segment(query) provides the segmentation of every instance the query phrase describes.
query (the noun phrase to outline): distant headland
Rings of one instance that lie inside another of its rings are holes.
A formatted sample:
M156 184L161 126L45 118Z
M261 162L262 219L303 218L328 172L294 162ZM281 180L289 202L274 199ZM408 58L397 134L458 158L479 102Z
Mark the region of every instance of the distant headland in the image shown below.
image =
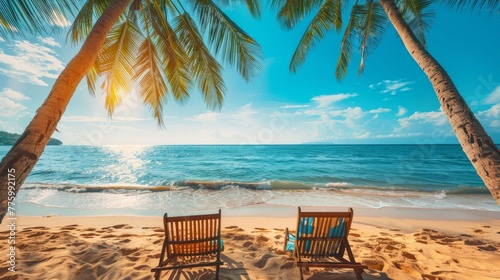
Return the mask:
M0 145L14 145L14 144L21 135L20 134L10 133L4 131L0 131ZM51 137L47 145L60 145L64 144L59 140Z

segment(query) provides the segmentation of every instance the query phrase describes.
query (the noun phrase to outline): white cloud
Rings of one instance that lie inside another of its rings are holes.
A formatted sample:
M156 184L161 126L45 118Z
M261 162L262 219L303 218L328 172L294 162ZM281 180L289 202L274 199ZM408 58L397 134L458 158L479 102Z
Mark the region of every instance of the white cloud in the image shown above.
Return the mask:
M376 114L380 113L384 113L391 112L391 109L385 108L377 108L379 109L370 110L369 113Z
M209 121L214 121L218 119L223 114L221 113L212 112L209 112L201 114L189 118L189 120L196 121L206 122Z
M152 120L152 118L148 118L128 117L116 117L110 118L102 116L65 116L63 115L62 119L61 117L61 122L77 122L90 123L111 121L116 122L127 122L144 121L148 121Z
M16 115L21 111L26 109L28 108L23 105L15 102L8 98L4 97L0 97L0 116L9 117L15 116Z
M411 81L395 80L384 80L376 84L373 84L369 86L370 89L381 88L380 93L390 93L391 95L395 95L399 92L404 91L408 91L413 89L407 86L415 82Z
M433 111L429 112L416 112L410 116L406 118L399 119L399 123L402 129L410 126L412 124L419 124L428 123L437 126L441 126L446 124L447 120L445 116L442 111Z
M252 108L252 103L249 103L241 107L240 107L238 111L231 113L225 113L209 112L201 114L188 118L188 120L200 122L206 122L223 121L221 120L235 122L241 125L249 125L254 123L252 116L259 113Z
M333 103L353 97L355 97L358 95L355 93L351 94L347 94L341 93L342 94L325 95L317 96L312 98L311 100L314 101L318 102L318 104L317 108L323 108L327 107Z
M500 120L499 122L500 116L500 104L496 104L489 109L487 110L478 112L478 118L480 118L482 123L483 122L488 122L490 127L496 127L494 128L500 127Z
M6 53L0 48L0 73L9 77L14 78L21 82L30 83L42 86L47 86L48 84L41 79L48 78L55 79L64 68L64 64L60 60L56 58L56 53L51 49L36 43L32 43L27 41L14 41L14 43L11 47L13 54L11 55Z
M497 86L494 91L490 94L489 95L484 101L485 104L493 104L500 103L500 86Z
M19 92L13 90L9 88L3 88L2 92L0 92L0 96L3 96L13 100L23 101L26 100L31 100L30 98Z
M61 47L60 43L56 42L54 38L50 37L37 37L37 38L40 42L53 47Z
M500 118L500 104L493 105L490 109L483 111L478 112L478 116L483 116L491 118Z
M481 122L484 123L489 123L487 124L491 127L497 128L500 127L500 120L499 122L500 116L500 104L496 104L489 109L484 111L479 111L477 115Z
M408 111L407 109L401 106L398 106L398 114L397 112L396 116L401 116L405 115Z
M53 15L51 20L50 21L51 25L59 27L67 27L71 25L71 22L68 21L65 17L65 16L55 11L53 11Z
M281 109L287 109L302 108L306 108L310 106L311 105L287 105L279 107Z
M490 125L491 127L495 127L496 128L500 127L500 122L499 120L495 120L491 122Z

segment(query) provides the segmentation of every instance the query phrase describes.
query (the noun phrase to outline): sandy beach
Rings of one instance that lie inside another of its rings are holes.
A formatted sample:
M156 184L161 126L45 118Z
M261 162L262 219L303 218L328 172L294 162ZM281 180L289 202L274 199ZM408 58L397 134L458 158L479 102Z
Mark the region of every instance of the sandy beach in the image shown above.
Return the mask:
M370 266L363 275L366 279L497 279L500 274L500 218L496 212L465 210L445 210L390 208L378 209L355 209L354 223L349 239L357 261ZM19 216L16 222L16 272L8 271L8 246L2 246L0 253L3 257L0 280L15 279L153 279L151 268L157 265L163 239L162 217L124 216L85 216L71 217L49 216ZM282 251L285 227L295 228L297 210L293 207L258 206L238 209L223 209L222 230L225 247L222 257L224 264L221 269L221 279L299 279L299 272L291 255ZM212 269L205 268L164 273L162 279L213 279L214 273ZM351 279L356 278L351 270L312 269L306 275L307 279ZM7 221L3 221L0 234L2 242L7 243L9 235ZM305 210L322 210L317 207L306 207Z

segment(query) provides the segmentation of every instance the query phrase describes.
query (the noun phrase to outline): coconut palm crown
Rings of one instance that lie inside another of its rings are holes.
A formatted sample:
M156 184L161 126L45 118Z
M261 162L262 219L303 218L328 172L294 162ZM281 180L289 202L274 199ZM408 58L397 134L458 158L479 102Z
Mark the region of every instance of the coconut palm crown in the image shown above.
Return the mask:
M184 3L177 0L134 0L109 32L96 60L87 75L87 82L90 93L102 90L106 96L105 105L110 115L128 93L134 91L138 93L145 104L151 107L154 117L160 126L164 125L162 115L168 94L176 101L181 102L187 99L194 83L199 88L208 107L215 110L221 107L225 92L225 88L221 73L222 67L215 57L219 56L222 61L236 66L238 72L247 81L259 72L262 53L259 45L211 0L188 0ZM89 0L82 7L75 19L68 35L72 42L77 43L84 40L92 28L94 22L104 11L111 0L101 1ZM260 11L257 0L247 0L249 9L255 17L259 17ZM188 5L196 16L195 21L187 11Z

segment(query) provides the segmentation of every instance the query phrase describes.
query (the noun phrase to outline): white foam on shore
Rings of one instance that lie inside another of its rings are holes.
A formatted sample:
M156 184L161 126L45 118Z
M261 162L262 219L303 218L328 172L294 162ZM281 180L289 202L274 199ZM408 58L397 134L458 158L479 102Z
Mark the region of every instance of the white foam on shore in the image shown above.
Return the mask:
M269 204L287 206L351 207L378 209L387 207L453 209L471 209L495 211L500 211L500 209L490 194L446 194L442 192L418 192L363 190L342 189L340 190L322 189L306 190L302 189L290 190L256 190L229 185L215 191L201 188L164 191L114 189L103 191L86 192L72 191L62 191L52 188L37 188L21 189L16 198L18 203L26 205L35 205L52 208L55 215L63 215L70 209L78 209L83 212L97 210L113 212L124 210L128 214L132 215L150 211L165 211L169 209L176 209L180 211L190 211L223 208L224 209L235 209L248 206L263 204ZM21 215L26 212L20 205L17 210Z

